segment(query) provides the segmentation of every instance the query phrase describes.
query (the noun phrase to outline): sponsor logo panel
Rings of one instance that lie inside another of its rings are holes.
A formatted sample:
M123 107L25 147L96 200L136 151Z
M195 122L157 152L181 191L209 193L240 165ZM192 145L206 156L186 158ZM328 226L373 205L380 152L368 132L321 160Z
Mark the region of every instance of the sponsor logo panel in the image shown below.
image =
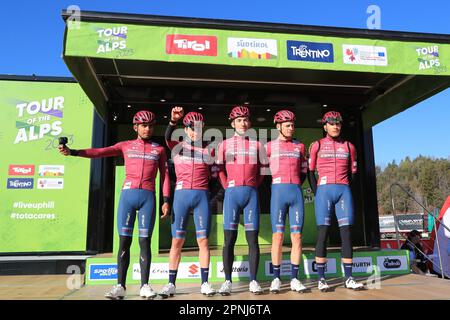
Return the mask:
M287 43L287 54L288 60L306 61L311 62L334 63L334 56L333 45L330 43L320 43L300 41L288 40Z
M352 270L355 273L371 273L373 269L372 257L353 257ZM341 269L343 274L344 274L344 269L342 263L341 265Z
M305 275L317 275L317 271L315 259L304 259L303 261L304 265ZM334 258L329 258L326 265L325 270L325 274L335 274L337 270L336 267L336 259Z
M408 270L407 260L407 256L378 256L377 259L377 264L380 269L380 271L403 271Z
M232 58L241 59L251 59L266 60L277 59L278 53L277 40L273 39L265 39L243 38L228 38L227 43L227 48L228 56Z
M217 37L213 36L191 35L170 34L166 36L166 54L188 55L209 56L217 56Z
M89 279L92 281L110 280L114 280L117 279L117 264L113 263L109 264L92 264L88 267L90 268L90 272Z
M290 260L282 260L282 262L280 268L280 275L282 276L286 276L291 275L291 264ZM268 276L273 276L273 265L271 261L270 260L265 262L265 275Z
M33 189L34 185L34 179L32 178L8 178L7 181L7 189Z
M33 176L35 171L35 166L33 165L9 165L8 175L13 176Z
M169 277L169 263L153 263L151 264L150 273L150 279L168 279ZM135 280L140 280L141 278L140 264L139 263L135 263L134 265L133 263L133 274L132 279Z
M64 165L40 165L39 168L39 176L44 177L59 177L64 176Z
M447 71L447 67L443 65L441 59L438 45L429 45L431 46L419 47L415 48L417 55L418 69L419 71L431 69L434 69L435 73L441 73Z
M64 187L64 179L60 178L39 178L37 184L37 189L63 189Z
M385 47L381 47L360 45L353 45L343 44L343 59L345 64L361 65L380 66L387 66L388 62L387 51Z
M232 272L232 277L250 277L250 271L249 262L247 261L235 261L234 263L233 261ZM225 276L223 262L217 262L217 277L220 278L225 278Z

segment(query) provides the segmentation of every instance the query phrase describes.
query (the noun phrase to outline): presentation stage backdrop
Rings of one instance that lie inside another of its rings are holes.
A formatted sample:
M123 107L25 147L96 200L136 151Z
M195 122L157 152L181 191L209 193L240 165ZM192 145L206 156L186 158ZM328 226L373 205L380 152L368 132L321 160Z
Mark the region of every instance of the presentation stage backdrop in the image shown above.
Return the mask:
M89 188L90 160L76 157L63 157L57 150L59 137L64 136L68 137L68 147L87 148L92 145L93 106L77 83L0 80L0 144L2 149L0 155L0 253L75 251L86 251L86 245Z

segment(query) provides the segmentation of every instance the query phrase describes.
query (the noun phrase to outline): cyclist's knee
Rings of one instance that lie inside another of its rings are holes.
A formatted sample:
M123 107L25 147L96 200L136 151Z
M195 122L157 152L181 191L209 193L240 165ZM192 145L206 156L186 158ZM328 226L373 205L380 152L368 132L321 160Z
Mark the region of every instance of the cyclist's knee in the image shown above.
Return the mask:
M277 232L272 234L272 240L274 244L279 244L280 246L282 242L284 237L283 233L279 232Z
M172 248L177 249L181 249L185 241L185 239L183 238L172 238Z
M199 247L202 248L207 248L209 247L209 243L208 238L204 237L206 238L197 238L197 242Z
M302 235L299 233L291 233L291 240L292 244L301 244L302 240Z

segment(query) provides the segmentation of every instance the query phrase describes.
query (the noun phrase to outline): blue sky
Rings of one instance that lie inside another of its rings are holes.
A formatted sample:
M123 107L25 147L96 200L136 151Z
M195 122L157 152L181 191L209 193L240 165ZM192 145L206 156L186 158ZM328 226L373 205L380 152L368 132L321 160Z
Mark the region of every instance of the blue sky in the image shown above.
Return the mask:
M118 1L110 0L60 1L56 0L26 1L15 0L2 3L0 14L0 25L2 32L0 58L0 74L71 76L61 58L64 27L63 21L60 16L61 10L71 5L77 5L84 10L194 17L301 24L358 28L367 28L366 21L369 15L366 11L369 5L377 5L381 11L381 29L403 31L450 34L450 26L448 19L450 0L437 0L428 2L405 0L349 0L333 1L329 0L313 1L291 0L266 1L240 0L215 1L175 0L138 0ZM450 88L439 94L374 127L375 162L383 167L394 159L398 162L407 156L414 158L418 155L449 158L450 154L448 119L450 119Z

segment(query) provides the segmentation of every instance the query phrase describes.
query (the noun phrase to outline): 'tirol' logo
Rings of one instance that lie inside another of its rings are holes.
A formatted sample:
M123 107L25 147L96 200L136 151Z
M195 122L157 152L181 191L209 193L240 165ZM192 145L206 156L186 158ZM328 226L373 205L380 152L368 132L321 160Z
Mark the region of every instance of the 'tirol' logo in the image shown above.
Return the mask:
M9 165L9 168L8 175L13 176L33 176L35 171L35 166L33 165Z
M190 55L211 56L217 56L217 37L213 36L205 36L185 35L171 34L166 36L166 54Z

